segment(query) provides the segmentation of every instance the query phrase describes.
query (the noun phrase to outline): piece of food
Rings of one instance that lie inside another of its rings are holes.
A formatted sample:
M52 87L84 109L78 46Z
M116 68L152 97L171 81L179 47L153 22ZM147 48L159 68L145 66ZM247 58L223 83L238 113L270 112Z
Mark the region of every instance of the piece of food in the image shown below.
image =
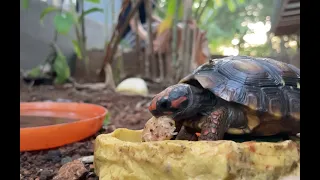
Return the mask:
M171 118L166 116L162 116L157 118L155 117L150 118L145 125L145 126L142 133L142 141L146 142L151 141L155 141L170 140L175 134L176 136L175 129L176 129L174 120Z

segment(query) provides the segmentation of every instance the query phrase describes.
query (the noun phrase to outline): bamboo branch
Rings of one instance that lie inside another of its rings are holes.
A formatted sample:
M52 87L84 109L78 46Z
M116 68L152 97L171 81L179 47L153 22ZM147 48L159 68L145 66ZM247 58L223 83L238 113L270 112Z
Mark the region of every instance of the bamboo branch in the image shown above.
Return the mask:
M192 11L192 2L191 0L187 0L185 1L184 16L184 22L185 28L184 26L182 38L183 48L181 52L181 63L183 60L183 68L182 75L184 76L188 70L188 62L190 58L189 53L188 46L187 46L189 43L188 33L189 29L188 22L190 18L190 15ZM181 76L181 74L178 75ZM178 78L180 78L179 76Z
M115 18L115 2L114 1L116 0L111 0L111 15L112 21L111 19L112 23L112 28L113 32L115 28L115 23L116 19Z
M198 17L199 11L201 8L203 1L204 0L200 0L199 5L199 6L196 10L194 18L196 19Z
M196 28L195 27L192 31L193 36L192 39L193 37L192 43L192 47L191 62L195 62L196 61L195 57L196 59L196 44L198 33L198 29Z
M158 54L159 68L159 78L161 82L164 78L164 61L161 53L160 52L156 53Z
M152 23L152 3L149 1L145 1L145 6L147 18L147 22L148 28L147 27L148 35L148 40L147 45L148 43L148 48L146 57L146 61L150 62L149 63L149 64L153 62L154 58L153 45L152 28L151 21ZM152 74L154 78L155 77L156 69L154 68L152 68L153 72ZM152 66L152 67L156 67L154 63ZM149 72L149 71L150 70L146 71ZM147 76L148 78L148 75Z
M155 5L155 7L164 17L166 13L163 11L161 7L159 7L159 5L154 1L156 0L151 0L153 5Z
M83 38L84 36L81 31L81 26L83 22L81 20L79 25L79 23L76 23L74 27L78 43L80 48L80 52L83 60L84 60L85 64L86 73L89 73L88 61L86 45ZM70 0L71 8L72 13L76 14L76 8ZM80 7L83 11L83 7L84 6ZM81 13L83 13L82 11Z
M86 47L86 38L85 23L85 16L81 16L81 21L80 19L81 25L82 36L83 42L83 46ZM85 9L84 11L84 0L80 0L79 2L81 9L81 13L84 13Z
M205 3L205 4L201 10L199 14L196 18L196 22L199 22L201 17L203 14L209 2L209 0L207 0Z
M56 43L58 39L58 32L55 27L53 42ZM62 14L63 10L62 6L64 2L64 0L61 0L61 8L59 9L59 13Z
M140 52L141 48L140 50L140 37L138 33L135 33L135 37L136 45L135 49L136 51L136 55L138 59L140 72L143 72L143 61L142 63L143 59L141 57ZM135 27L138 27L139 13L139 11L137 11L135 17L134 15L134 19ZM131 0L131 3L134 4L135 4L136 0ZM142 77L142 74L141 75Z
M120 29L119 32L116 30L114 30L110 41L106 49L106 54L102 67L100 71L100 75L103 75L104 69L107 63L111 64L113 60L114 53L117 49L117 47L121 40L122 34L123 36L124 31L128 26L131 19L137 11L141 2L141 0L137 0L137 2L133 7L130 12L127 18Z
M173 37L172 46L172 59L174 66L174 68L176 68L177 62L177 29L178 15L179 7L181 3L181 0L176 0L175 7L175 11L173 21L173 25L172 29L173 33L172 32Z
M186 52L186 56L187 56L185 60L187 61L186 67L185 71L183 75L184 76L189 73L191 65L192 57L192 51L191 47L193 46L191 46L193 43L193 30L189 28L188 27L187 31Z

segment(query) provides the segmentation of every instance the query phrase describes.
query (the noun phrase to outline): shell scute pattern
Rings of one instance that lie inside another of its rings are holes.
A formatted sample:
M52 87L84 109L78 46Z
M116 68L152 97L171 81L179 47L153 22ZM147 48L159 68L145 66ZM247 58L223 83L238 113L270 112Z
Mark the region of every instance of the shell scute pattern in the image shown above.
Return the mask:
M264 112L268 112L276 116L283 116L300 117L299 111L300 105L300 90L296 88L300 81L300 70L294 66L274 60L266 58L255 58L244 56L238 56L236 57L229 57L213 61L213 63L206 63L195 70L193 74L195 79L205 88L209 89L217 96L227 101L234 102L247 106L251 109Z
M288 64L282 62L267 58L257 60L269 68L272 73L274 74L278 81L280 81L283 85L283 82L285 82L284 84L295 86L297 82L300 82L300 70L292 65Z

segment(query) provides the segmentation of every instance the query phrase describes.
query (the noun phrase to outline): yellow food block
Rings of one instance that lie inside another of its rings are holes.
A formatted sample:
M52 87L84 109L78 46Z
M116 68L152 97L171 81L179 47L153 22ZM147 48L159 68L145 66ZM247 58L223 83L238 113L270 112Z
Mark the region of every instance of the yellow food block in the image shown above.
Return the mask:
M300 176L300 154L297 144L291 140L278 143L254 142L237 143L232 141L189 141L171 140L147 142L142 142L141 137L141 130L130 130L120 128L109 134L104 134L97 137L95 142L94 163L95 171L100 180L108 180L112 179L123 180L204 180L241 180L266 180L281 179L286 176Z

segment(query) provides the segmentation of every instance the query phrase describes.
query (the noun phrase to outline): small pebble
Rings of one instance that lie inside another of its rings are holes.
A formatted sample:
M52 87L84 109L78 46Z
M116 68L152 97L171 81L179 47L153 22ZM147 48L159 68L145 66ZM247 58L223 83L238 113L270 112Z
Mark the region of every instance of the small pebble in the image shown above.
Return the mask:
M76 154L72 156L72 160L75 160L80 158L82 157L78 154Z
M54 162L55 163L60 162L61 160L61 152L58 150L51 150L47 153L46 158L48 160L50 160Z
M22 174L26 175L30 175L31 174L30 171L26 170L22 172L24 173Z
M56 98L56 102L73 102L71 100L67 99L58 98L57 100Z
M67 163L72 161L73 159L71 157L67 156L67 157L62 158L61 163L61 165L63 165Z
M52 170L44 169L45 170L41 171L40 176L40 180L48 180L52 178L53 177L53 173Z
M79 158L80 161L86 164L87 163L88 164L93 163L94 157L92 154L91 156L87 156Z

